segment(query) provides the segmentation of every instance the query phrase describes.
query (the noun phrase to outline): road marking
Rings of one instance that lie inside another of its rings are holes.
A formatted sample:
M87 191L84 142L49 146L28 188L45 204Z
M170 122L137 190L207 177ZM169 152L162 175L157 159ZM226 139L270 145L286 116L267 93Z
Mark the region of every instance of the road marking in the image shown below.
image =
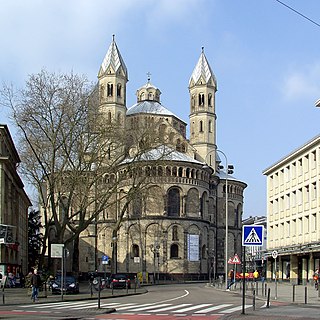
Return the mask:
M166 311L174 309L181 307L188 306L192 305L190 304L182 304L178 305L172 305L168 307L159 309L151 310L149 311L152 312L159 312Z
M136 308L131 309L131 312L146 310L153 309L156 307L163 307L161 306L165 307L171 305L169 304L159 304L161 305L154 306L154 305L142 307L140 306Z
M197 309L208 306L212 305L210 304L198 304L200 305L195 305L181 309L173 311L175 313L180 313L189 311Z
M221 313L226 314L235 312L236 311L242 310L242 306L239 306L225 310L218 312ZM252 305L245 305L245 309L252 307Z
M206 313L216 310L222 309L233 305L231 304L221 304L223 305L218 305L206 308L195 312L196 313Z

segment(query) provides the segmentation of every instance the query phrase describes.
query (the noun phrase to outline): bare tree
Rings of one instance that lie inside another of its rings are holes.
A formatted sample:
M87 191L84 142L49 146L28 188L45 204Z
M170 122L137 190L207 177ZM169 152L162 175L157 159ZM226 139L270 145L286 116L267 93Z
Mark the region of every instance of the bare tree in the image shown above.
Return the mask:
M73 74L56 74L42 70L41 72L30 76L23 90L17 90L5 85L1 93L1 104L11 107L13 120L19 129L20 135L18 141L23 173L39 193L39 208L42 213L42 224L44 228L44 244L42 250L42 259L49 250L48 241L67 244L73 243L73 271L77 273L79 266L79 235L90 225L96 223L101 212L121 202L121 209L116 217L113 231L115 236L120 226L122 219L130 204L139 192L147 186L148 182L139 169L141 161L154 160L154 154L149 152L155 145L157 133L154 126L131 132L129 138L125 132L124 123L109 121L99 114L99 104L96 86L92 84L84 77ZM126 190L117 199L117 191L120 185L126 183ZM169 151L164 148L158 150L158 159ZM54 239L49 238L53 230Z

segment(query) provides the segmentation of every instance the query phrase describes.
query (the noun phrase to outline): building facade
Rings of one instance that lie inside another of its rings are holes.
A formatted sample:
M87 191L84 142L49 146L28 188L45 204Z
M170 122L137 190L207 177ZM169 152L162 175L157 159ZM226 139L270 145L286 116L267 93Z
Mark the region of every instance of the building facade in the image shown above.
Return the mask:
M18 153L15 147L7 125L0 125L0 271L2 275L11 272L15 274L19 272L25 274L28 272L28 208L32 205L25 191L23 183L17 171L20 160Z
M202 276L225 274L225 232L226 210L228 213L228 251L231 255L241 252L241 228L245 183L226 173L220 169L221 164L216 142L216 109L215 96L217 89L217 82L203 50L189 80L190 106L190 137L187 139L187 123L161 104L161 91L149 81L136 91L137 103L130 107L126 107L126 84L128 80L128 71L114 38L100 68L98 76L99 100L99 115L107 121L115 118L127 133L129 142L134 140L132 133L146 127L154 128L157 142L163 141L168 152L161 160L155 161L154 153L159 152L159 145L147 155L141 163L141 174L145 175L149 188L146 194L133 200L122 220L120 228L116 235L112 231L119 215L119 207L106 208L106 213L100 216L96 224L91 226L81 236L81 246L82 258L80 262L80 270L84 272L92 270L111 271L110 266L102 263L102 257L106 256L116 261L116 271L121 272L149 274L149 278ZM130 144L129 155L135 156L134 142ZM119 193L126 191L125 181ZM119 170L125 170L127 163L120 166ZM228 196L228 208L226 209L226 192Z
M267 200L268 222L268 234L267 249L269 254L268 263L268 278L274 278L276 270L280 279L289 281L295 284L302 284L312 280L315 269L319 268L320 258L320 227L319 223L320 205L320 135L313 139L277 162L268 168L263 172L267 178ZM273 251L277 252L278 256L276 260L270 256Z

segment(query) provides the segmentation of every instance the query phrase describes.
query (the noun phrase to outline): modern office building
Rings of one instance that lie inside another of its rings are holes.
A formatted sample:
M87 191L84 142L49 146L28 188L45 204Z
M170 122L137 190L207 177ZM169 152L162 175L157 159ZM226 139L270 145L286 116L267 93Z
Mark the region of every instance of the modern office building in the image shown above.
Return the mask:
M315 269L319 268L320 258L320 220L320 136L317 136L299 148L277 162L268 168L264 170L263 174L267 176L267 212L268 228L267 249L269 254L268 261L268 269L267 278L274 278L276 270L280 279L289 281L295 284L306 283L312 280L313 274ZM270 256L274 250L277 254L276 260Z

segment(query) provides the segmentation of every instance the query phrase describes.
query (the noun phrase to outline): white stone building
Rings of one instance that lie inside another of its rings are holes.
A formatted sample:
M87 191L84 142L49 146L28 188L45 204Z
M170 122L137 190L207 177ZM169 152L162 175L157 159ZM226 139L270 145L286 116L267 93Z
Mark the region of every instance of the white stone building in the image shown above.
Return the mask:
M315 269L319 268L320 258L320 226L319 222L320 206L320 136L317 136L299 148L277 162L262 172L267 176L267 200L268 222L268 240L267 249L270 255L272 251L278 251L277 268L279 278L296 284L305 283L311 280ZM275 273L275 261L272 257L268 257L268 278L273 278Z

